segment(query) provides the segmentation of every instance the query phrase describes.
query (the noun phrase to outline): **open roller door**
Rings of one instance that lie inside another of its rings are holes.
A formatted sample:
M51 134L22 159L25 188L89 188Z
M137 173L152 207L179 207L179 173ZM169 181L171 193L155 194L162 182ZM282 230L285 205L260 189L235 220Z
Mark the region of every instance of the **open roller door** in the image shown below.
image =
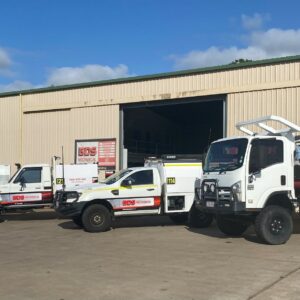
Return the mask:
M122 149L127 149L127 159L128 167L138 166L143 165L145 157L154 156L158 157L163 154L201 154L206 151L209 144L215 140L224 137L226 132L225 125L226 96L216 98L206 97L200 97L175 100L160 101L141 103L137 105L126 105L121 108L121 141Z

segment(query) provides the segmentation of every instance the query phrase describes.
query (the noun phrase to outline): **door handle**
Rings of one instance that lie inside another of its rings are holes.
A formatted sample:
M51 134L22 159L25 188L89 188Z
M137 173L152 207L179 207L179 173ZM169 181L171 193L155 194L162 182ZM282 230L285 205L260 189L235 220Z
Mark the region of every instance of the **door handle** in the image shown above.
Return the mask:
M154 189L155 188L151 188L147 189L147 191L153 191Z
M117 190L113 190L110 192L114 195L119 195L119 190L115 189Z

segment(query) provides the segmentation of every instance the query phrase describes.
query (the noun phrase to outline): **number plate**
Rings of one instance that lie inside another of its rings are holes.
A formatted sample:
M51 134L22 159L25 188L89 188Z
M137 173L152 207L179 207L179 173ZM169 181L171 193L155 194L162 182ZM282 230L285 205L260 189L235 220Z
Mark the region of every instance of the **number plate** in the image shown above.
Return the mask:
M211 201L207 201L206 204L207 207L214 207L215 203L216 202Z

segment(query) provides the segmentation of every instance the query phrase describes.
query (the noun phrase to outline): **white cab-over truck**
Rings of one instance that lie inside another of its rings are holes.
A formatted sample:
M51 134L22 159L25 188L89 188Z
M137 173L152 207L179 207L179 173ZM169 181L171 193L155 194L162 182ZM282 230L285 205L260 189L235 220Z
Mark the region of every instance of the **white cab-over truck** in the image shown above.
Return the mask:
M289 238L293 230L293 221L292 216L293 212L299 212L299 191L295 186L294 175L296 146L295 141L295 133L300 131L300 127L280 117L273 115L239 123L235 126L247 135L245 136L221 139L212 143L208 151L203 168L203 176L195 207L204 212L216 214L218 228L225 234L235 236L242 235L250 224L254 224L257 236L265 242L272 245L285 243ZM263 130L259 135L252 129L257 127Z
M80 185L81 184L91 184L98 181L98 169L96 164L68 165L56 165L54 158L51 166L47 164L39 164L25 165L19 168L9 181L0 185L0 207L1 211L20 209L27 209L49 207L53 207L53 196L56 191L63 188L63 184L67 187Z
M123 170L111 176L103 183L92 186L87 185L73 189L68 189L56 193L55 202L56 210L63 215L72 218L75 223L89 232L100 232L109 230L115 217L126 216L159 215L169 215L174 222L183 222L188 219L188 213L190 222L193 226L204 227L209 226L213 219L212 215L203 213L194 208L195 190L200 181L202 173L202 165L200 160L190 159L178 159L178 157L172 157L168 156L163 159L151 159L147 160L144 167L136 167Z

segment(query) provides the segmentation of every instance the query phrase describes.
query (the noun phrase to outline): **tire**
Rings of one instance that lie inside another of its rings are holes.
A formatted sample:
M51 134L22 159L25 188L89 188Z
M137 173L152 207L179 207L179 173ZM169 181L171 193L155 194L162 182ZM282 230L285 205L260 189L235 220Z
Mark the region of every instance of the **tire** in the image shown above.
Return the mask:
M291 214L288 210L282 207L274 205L271 205L264 208L256 218L255 221L255 230L258 237L263 241L268 244L273 245L278 245L286 243L290 237L293 231L293 222Z
M83 226L83 225L82 221L81 216L77 216L72 218L73 221L77 226L82 228Z
M84 211L82 215L82 222L84 230L88 232L101 232L108 231L111 227L112 221L112 217L110 211L104 206L100 204L94 204L89 206L84 210Z
M217 225L220 231L226 235L231 236L240 236L247 230L248 226L248 225L238 220L234 220L230 219L226 216L221 215L217 215Z
M190 210L188 216L188 221L189 227L194 228L205 228L210 226L213 221L213 215L208 213L205 213L199 210L193 205Z
M170 214L169 217L175 224L183 224L187 222L188 218L188 214L186 213L181 213L179 214Z

